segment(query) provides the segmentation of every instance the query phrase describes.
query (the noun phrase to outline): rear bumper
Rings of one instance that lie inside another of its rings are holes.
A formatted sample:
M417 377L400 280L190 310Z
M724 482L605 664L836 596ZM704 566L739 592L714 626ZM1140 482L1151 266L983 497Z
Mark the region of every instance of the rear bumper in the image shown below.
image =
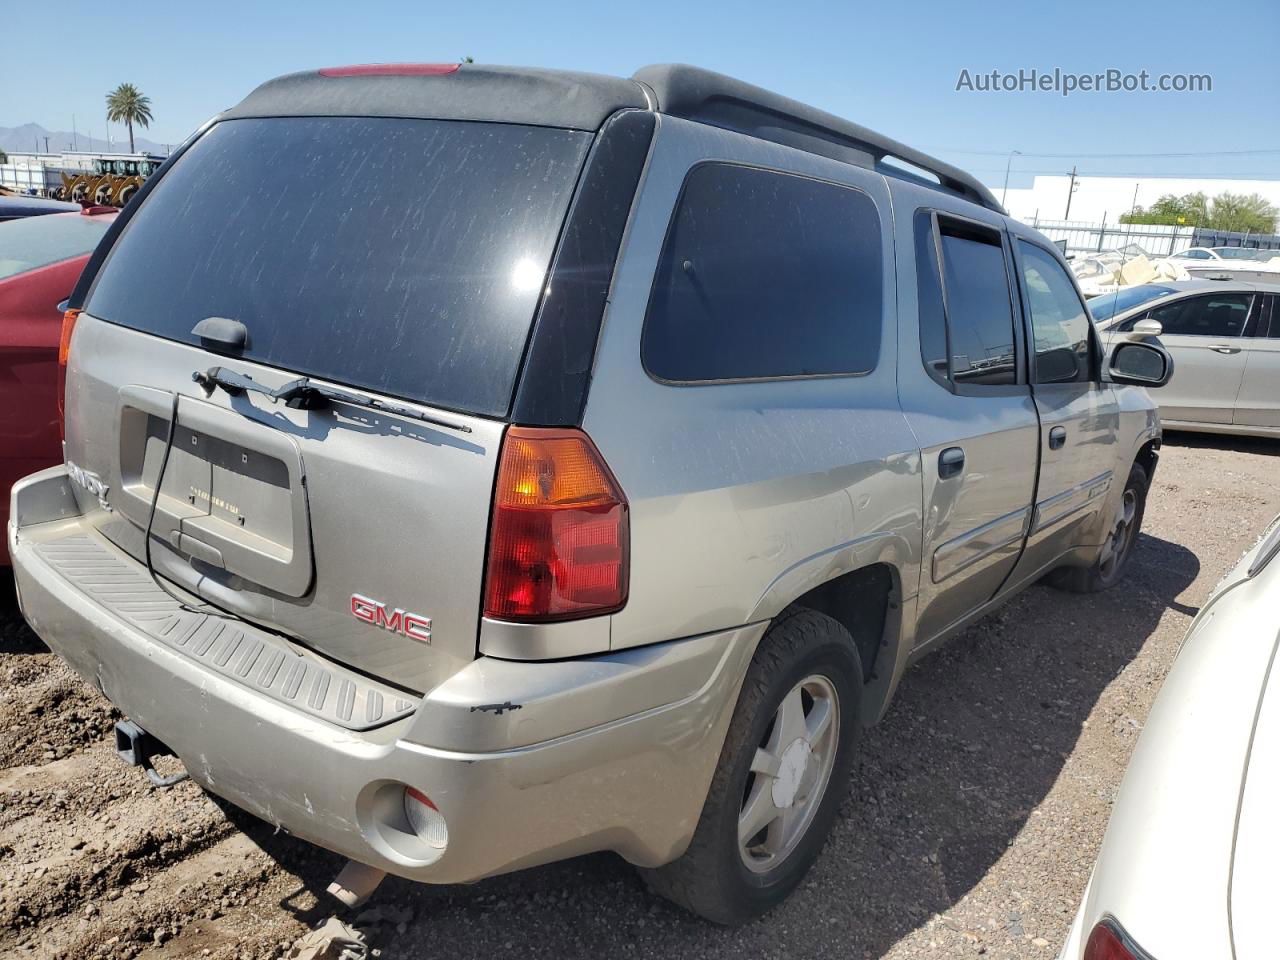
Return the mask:
M278 827L353 859L409 878L438 883L460 882L596 850L614 850L638 865L657 866L682 854L696 826L745 668L764 625L577 660L521 663L481 657L417 702L412 714L368 730L352 730L305 711L156 640L76 585L39 548L70 537L91 538L103 549L114 550L75 514L62 467L21 480L14 490L8 538L23 614L47 644L127 715L174 750L201 785ZM443 852L425 845L409 831L400 808L403 784L425 791L446 818L449 841ZM117 559L140 567L122 552Z

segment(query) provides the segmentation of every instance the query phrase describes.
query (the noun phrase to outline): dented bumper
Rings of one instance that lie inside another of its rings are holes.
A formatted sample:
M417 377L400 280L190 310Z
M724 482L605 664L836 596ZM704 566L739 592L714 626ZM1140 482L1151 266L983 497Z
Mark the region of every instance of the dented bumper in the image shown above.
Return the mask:
M388 701L380 685L347 676L340 664L318 663L342 683L350 681L353 701L368 708L331 714L287 698L287 684L263 684L262 655L241 675L232 656L219 666L215 641L204 656L156 636L157 631L88 589L55 547L73 538L78 550L106 551L124 571L143 569L80 520L61 467L22 480L14 489L8 536L23 614L47 644L127 715L171 748L201 785L272 824L352 859L413 879L442 883L461 882L582 853L609 849L640 865L657 866L683 853L695 828L744 673L763 624L579 660L525 663L480 657L422 697L400 692L409 709L384 711L385 722L351 722L372 716L375 695ZM444 851L424 849L407 831L396 800L405 785L428 794L449 824ZM300 661L319 661L304 647L276 638Z

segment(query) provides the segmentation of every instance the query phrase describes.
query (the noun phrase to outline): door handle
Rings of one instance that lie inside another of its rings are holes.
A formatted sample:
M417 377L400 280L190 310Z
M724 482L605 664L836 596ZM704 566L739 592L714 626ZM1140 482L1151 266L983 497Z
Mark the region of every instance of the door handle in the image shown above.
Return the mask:
M1240 352L1241 348L1225 344L1214 344L1209 347L1216 352L1229 355Z
M1062 448L1065 444L1067 436L1067 432L1064 426L1059 425L1054 427L1049 431L1048 438L1048 445L1050 449L1055 450Z
M965 455L963 449L959 447L949 447L940 452L938 463L938 474L940 479L948 479L959 475L963 470L965 462Z

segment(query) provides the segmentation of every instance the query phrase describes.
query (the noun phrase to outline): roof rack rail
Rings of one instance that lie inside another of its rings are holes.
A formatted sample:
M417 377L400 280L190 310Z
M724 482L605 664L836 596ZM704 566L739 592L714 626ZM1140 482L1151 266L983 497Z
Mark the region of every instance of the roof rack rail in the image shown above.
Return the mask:
M941 186L1002 215L1006 212L988 188L970 174L864 127L789 98L718 73L683 64L645 66L631 77L651 90L661 113L724 128L846 162L876 169L886 160L903 162L935 176ZM911 172L891 167L884 171L920 182Z

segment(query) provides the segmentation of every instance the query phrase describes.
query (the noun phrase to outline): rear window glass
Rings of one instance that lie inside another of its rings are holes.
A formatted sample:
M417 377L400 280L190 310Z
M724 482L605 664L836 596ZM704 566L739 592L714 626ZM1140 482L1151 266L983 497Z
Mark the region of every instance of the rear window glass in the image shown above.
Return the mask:
M859 190L793 175L720 163L706 163L689 173L664 246L645 323L642 350L646 370L663 381L686 382L867 373L875 367L879 353L882 310L882 256L879 218L874 202Z
M245 324L250 334L245 358L411 400L484 415L504 415L565 210L590 140L590 133L505 124L384 118L300 117L224 121L209 129L160 181L121 235L93 289L85 309L94 316L178 341L197 343L190 330L207 316L229 317Z
M75 214L35 216L0 224L0 280L45 266L88 254L93 250L114 218L106 216L86 216Z

